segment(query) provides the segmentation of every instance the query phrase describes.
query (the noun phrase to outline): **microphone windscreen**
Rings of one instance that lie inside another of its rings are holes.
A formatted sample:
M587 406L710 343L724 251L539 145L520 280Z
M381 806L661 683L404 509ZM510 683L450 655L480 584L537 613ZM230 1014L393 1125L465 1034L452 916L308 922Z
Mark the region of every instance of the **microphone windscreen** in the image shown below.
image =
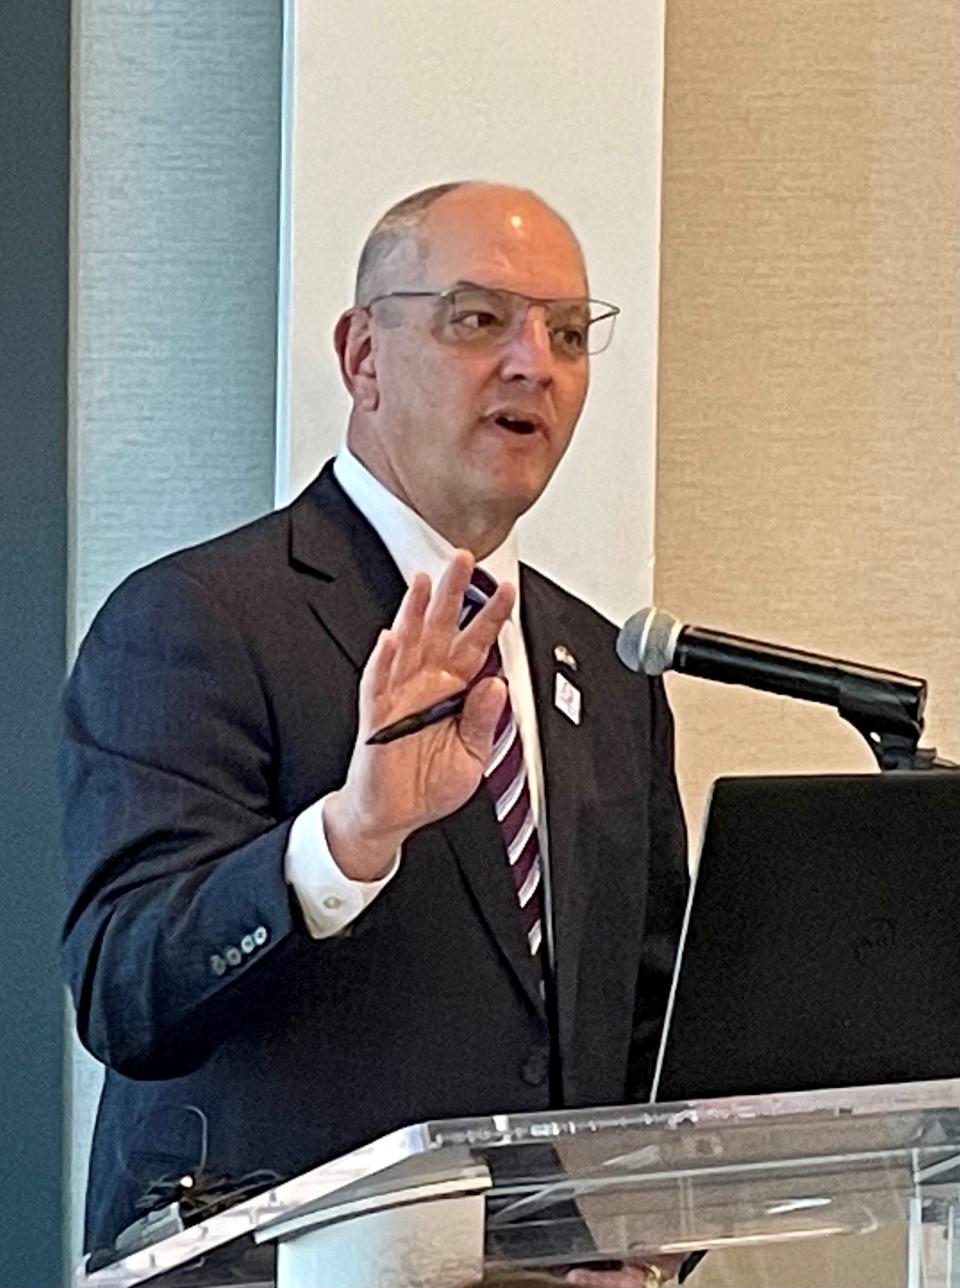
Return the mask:
M672 668L677 637L682 625L670 614L653 606L639 610L629 618L619 633L616 646L617 655L623 664L635 671L642 671L648 675L659 675Z

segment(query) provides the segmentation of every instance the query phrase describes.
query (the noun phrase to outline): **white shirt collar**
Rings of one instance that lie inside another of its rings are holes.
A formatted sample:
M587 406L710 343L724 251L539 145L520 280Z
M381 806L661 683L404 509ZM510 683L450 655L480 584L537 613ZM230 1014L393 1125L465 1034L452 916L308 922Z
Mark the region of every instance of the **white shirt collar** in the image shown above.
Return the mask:
M344 444L335 458L333 467L336 480L380 537L407 584L417 570L426 572L435 583L453 556L454 547L426 523L424 519L380 482ZM519 623L519 565L515 531L511 531L506 540L478 564L497 582L509 581L516 587L517 597L511 617Z

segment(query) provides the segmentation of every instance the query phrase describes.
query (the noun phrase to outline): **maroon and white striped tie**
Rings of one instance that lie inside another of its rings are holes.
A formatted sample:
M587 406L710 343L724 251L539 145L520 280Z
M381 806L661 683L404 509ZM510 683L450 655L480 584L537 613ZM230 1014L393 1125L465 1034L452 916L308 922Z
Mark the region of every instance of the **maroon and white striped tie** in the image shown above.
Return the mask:
M540 888L541 878L540 847L533 811L519 728L515 722L509 692L496 728L492 752L484 771L485 780L493 801L520 909L522 923L532 955L538 954L542 937ZM471 620L497 588L494 580L481 569L476 568L466 592L461 628ZM504 675L499 646L495 641L477 678Z

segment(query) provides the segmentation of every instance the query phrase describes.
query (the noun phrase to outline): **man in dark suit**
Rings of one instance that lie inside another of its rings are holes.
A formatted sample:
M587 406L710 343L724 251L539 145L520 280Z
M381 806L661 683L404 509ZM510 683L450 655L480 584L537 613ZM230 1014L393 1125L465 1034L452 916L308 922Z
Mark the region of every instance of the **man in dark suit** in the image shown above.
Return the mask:
M586 395L590 356L615 309L590 300L581 250L567 223L530 193L493 185L461 183L420 193L388 212L366 243L354 303L335 329L339 363L353 403L346 448L290 507L134 574L108 600L86 638L68 687L64 772L69 895L64 951L82 1041L108 1068L95 1134L87 1202L87 1248L105 1248L169 1182L188 1172L263 1188L412 1120L642 1099L647 1088L685 901L684 833L673 772L671 719L661 687L617 663L611 623L515 558L513 523L539 496L567 447ZM370 732L470 686L462 713L384 746L367 746Z

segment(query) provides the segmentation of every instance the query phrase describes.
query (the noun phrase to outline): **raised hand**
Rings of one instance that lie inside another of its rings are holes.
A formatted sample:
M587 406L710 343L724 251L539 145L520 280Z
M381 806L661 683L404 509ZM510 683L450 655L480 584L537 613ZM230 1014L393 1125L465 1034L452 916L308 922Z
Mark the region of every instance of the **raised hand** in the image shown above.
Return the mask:
M347 877L368 881L384 875L401 843L414 831L455 811L470 798L478 785L491 750L495 727L507 695L502 679L486 678L472 686L460 715L383 746L366 746L366 740L373 731L465 689L481 668L516 600L514 588L504 583L463 630L457 629L474 560L468 551L457 551L435 588L424 573L414 576L391 628L382 632L360 679L358 735L344 787L326 799L323 822L332 854Z

